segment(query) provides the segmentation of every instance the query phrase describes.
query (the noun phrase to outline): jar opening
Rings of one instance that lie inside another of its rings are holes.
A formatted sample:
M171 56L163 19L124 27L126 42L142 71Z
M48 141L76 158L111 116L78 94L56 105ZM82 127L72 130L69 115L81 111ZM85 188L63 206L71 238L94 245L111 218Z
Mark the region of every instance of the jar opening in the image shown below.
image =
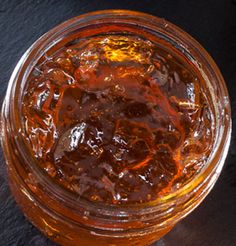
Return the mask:
M126 217L128 213L149 215L155 212L164 210L163 215L177 203L185 202L189 195L197 192L214 173L219 175L229 147L231 128L230 113L230 109L227 91L222 77L217 67L213 61L203 48L194 40L188 35L172 24L162 19L137 12L120 10L112 11L101 11L80 16L61 24L44 35L33 44L20 60L12 75L5 101L5 108L3 108L3 115L10 113L10 120L5 119L8 129L15 135L14 144L27 165L27 167L31 172L36 174L48 190L58 199L62 199L75 207L78 205L85 208L90 207L98 211L102 214L113 215ZM155 37L163 41L163 44L170 44L169 48L173 48L192 64L196 70L202 76L206 83L206 88L210 94L215 116L216 116L214 126L217 130L215 137L213 150L206 164L201 170L191 181L178 189L174 192L160 197L153 202L137 205L121 206L111 205L107 205L86 201L81 198L78 203L77 198L69 192L55 184L38 166L34 158L23 137L22 126L22 98L24 89L29 75L39 61L43 61L56 52L62 47L69 44L80 37L78 30L85 33L89 36L92 28L94 36L98 35L102 29L104 30L113 24L113 33L119 34L121 25L125 33L139 32L139 36L143 35L155 42ZM9 101L14 98L13 102ZM89 33L86 29L90 29ZM206 189L210 189L210 185Z

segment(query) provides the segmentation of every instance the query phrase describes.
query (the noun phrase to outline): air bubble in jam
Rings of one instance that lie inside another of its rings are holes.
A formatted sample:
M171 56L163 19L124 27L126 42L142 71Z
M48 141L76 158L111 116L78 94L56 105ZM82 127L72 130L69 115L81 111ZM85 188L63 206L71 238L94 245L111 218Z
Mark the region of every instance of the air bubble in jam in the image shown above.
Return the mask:
M29 78L24 97L23 110L25 132L28 138L28 143L41 168L62 187L73 192L82 198L95 202L102 202L108 204L123 204L144 203L152 201L179 188L193 178L206 163L213 145L214 133L212 112L203 88L201 78L189 64L172 50L168 50L159 45L135 36L103 35L80 40L58 51L43 62L37 65Z

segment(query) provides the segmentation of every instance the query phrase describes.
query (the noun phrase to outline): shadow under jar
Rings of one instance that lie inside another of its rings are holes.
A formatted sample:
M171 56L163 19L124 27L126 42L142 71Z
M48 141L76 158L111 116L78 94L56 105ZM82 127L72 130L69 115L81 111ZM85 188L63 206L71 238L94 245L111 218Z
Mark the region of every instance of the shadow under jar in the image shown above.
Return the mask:
M2 110L1 127L2 125L1 139L7 165L11 190L16 200L29 220L47 236L61 245L149 245L162 237L199 204L209 192L220 174L229 147L231 128L231 121L229 100L225 83L215 63L207 53L194 39L177 27L164 20L143 13L121 10L109 10L85 14L67 21L51 30L36 41L26 52L17 65L11 77Z

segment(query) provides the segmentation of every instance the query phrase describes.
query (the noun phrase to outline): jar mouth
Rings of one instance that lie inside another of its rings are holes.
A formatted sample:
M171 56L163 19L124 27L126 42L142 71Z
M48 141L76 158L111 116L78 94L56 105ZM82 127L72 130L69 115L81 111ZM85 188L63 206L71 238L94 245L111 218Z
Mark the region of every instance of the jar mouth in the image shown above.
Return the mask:
M106 10L93 12L76 17L69 20L52 29L37 40L24 54L17 65L11 77L4 104L3 111L3 116L7 110L11 116L8 122L7 120L8 128L14 135L14 144L31 171L35 173L42 182L58 199L62 199L68 201L68 203L78 205L85 207L92 207L95 209L99 209L106 214L111 214L118 208L125 212L133 210L145 213L152 211L161 209L163 207L169 208L175 204L176 200L180 200L191 193L196 192L206 181L210 175L214 174L218 176L220 173L229 148L231 132L231 114L228 95L224 80L219 70L213 60L199 43L181 29L163 19L139 12L124 10ZM132 25L138 25L150 32L154 33L156 32L177 48L197 67L204 79L209 80L209 85L214 82L219 91L216 92L214 87L212 87L212 95L217 93L220 95L215 96L215 106L220 113L217 118L218 122L217 126L218 130L215 141L215 145L207 163L201 170L192 180L175 191L162 196L153 202L142 204L128 205L112 205L96 203L82 199L78 202L71 193L53 182L50 177L44 174L37 164L35 159L33 159L20 131L21 127L21 111L20 107L21 93L15 93L18 91L23 91L24 85L30 72L42 55L48 50L57 45L59 41L63 40L63 35L69 31L73 33L79 24L82 27L89 25L98 25L108 23L128 23ZM13 103L10 102L13 98Z

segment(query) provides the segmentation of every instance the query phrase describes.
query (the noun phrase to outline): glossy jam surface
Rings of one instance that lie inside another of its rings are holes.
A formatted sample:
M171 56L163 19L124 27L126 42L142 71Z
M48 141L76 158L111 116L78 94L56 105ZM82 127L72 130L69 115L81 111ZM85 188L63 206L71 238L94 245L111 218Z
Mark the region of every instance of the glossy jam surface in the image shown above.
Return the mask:
M124 204L143 203L153 201L159 197L177 189L190 180L206 163L213 145L214 133L212 112L204 90L203 82L192 67L181 55L169 50L165 49L160 45L134 36L104 35L74 41L37 64L33 70L26 85L22 108L25 135L29 146L39 165L48 175L64 188L87 200L112 204Z

